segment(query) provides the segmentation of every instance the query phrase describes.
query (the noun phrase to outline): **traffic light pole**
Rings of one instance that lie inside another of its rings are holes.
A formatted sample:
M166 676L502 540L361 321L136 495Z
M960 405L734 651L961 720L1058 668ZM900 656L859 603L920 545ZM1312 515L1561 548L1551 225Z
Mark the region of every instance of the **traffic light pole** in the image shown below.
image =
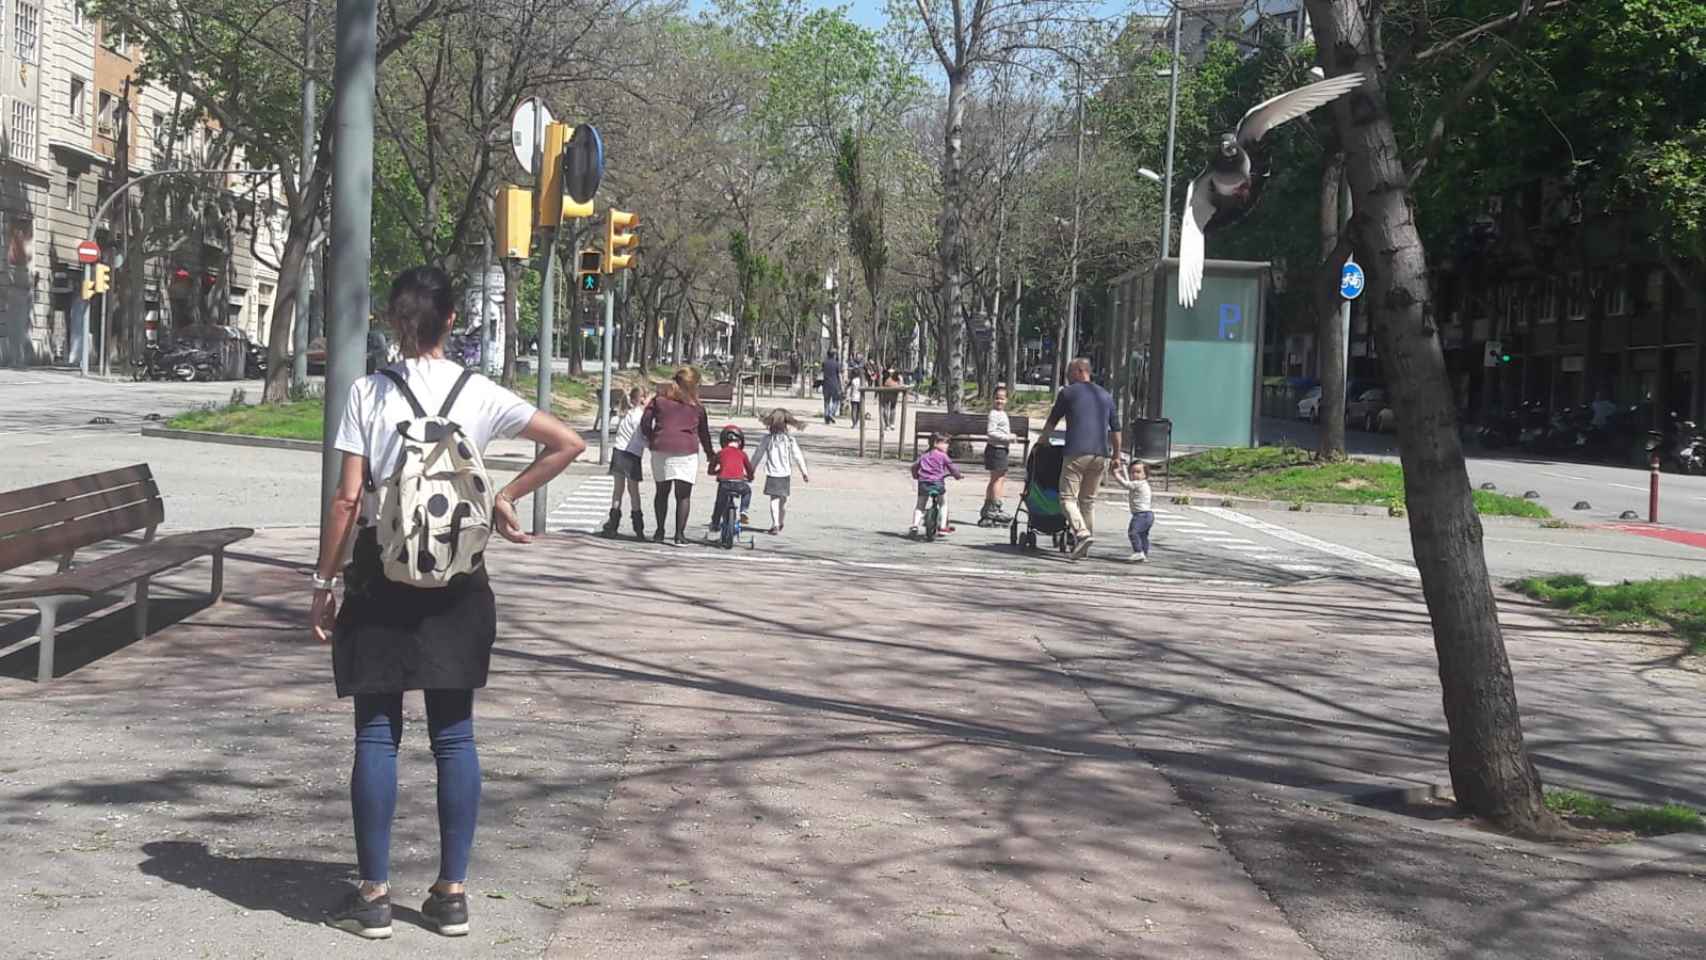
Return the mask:
M557 230L548 228L539 323L536 406L542 411L551 412L551 376L553 371L555 348L554 342ZM547 485L542 483L532 495L533 518L532 533L537 536L546 533L549 503ZM536 444L535 457L542 455L544 446Z
M607 289L604 294L605 308L602 351L600 410L600 465L608 463L610 458L609 444L610 440L611 393L612 377L611 370L613 350L614 289Z
M101 344L100 374L104 378L109 375L108 338L110 334L109 317L107 306L107 294L104 290L100 295L100 316Z
M89 373L88 356L90 335L89 318L90 300L85 299L79 320L79 360L80 376L87 377ZM85 286L89 281L93 269L91 265L85 264L83 269Z

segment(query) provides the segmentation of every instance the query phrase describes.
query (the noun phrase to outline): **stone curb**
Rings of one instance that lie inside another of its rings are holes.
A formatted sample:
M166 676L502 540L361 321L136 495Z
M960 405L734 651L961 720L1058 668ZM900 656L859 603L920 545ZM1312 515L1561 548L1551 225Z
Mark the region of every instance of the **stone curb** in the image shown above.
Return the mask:
M1374 517L1403 517L1402 513L1395 514L1386 506L1266 500L1199 491L1183 491L1171 492L1155 491L1155 502L1184 506L1189 505L1222 507L1232 509ZM1554 518L1534 518L1481 515L1482 523L1558 528L1575 528L1583 526ZM1126 499L1123 493L1108 494L1105 487L1098 499L1124 505Z
M147 437L229 445L291 450L316 453L322 452L322 445L316 442L285 438L277 438L203 431L184 430L154 426L143 426L140 435ZM519 471L525 469L532 460L499 455L487 457L483 461L487 466L505 470Z

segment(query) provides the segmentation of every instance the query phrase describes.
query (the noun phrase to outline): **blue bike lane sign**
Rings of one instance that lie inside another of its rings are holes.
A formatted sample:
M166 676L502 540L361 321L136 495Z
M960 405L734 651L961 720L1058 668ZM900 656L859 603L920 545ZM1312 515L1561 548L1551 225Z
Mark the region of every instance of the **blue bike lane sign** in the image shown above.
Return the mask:
M1366 282L1365 274L1362 268L1352 260L1347 260L1342 270L1339 292L1342 298L1348 301L1357 299L1363 292Z

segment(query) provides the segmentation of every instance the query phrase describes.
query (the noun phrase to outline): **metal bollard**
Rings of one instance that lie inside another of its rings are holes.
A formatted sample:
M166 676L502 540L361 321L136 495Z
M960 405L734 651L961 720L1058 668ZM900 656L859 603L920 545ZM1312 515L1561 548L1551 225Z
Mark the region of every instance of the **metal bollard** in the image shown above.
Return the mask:
M1649 523L1658 524L1659 489L1660 473L1660 453L1655 449L1650 455L1649 515Z

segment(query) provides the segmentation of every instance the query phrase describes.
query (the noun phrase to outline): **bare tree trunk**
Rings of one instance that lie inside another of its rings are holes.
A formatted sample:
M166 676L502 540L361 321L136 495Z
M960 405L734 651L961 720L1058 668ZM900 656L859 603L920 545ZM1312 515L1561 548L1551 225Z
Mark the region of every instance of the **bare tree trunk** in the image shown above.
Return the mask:
M1320 428L1317 454L1323 461L1339 461L1346 458L1345 435L1346 379L1345 342L1336 282L1342 268L1343 259L1337 252L1340 245L1340 192L1344 169L1343 154L1329 155L1323 169L1320 184L1320 231L1323 261L1312 298L1318 317L1317 355L1322 393L1316 410Z
M1334 106L1357 210L1359 248L1377 252L1365 266L1368 275L1367 297L1400 428L1400 447L1412 544L1433 629L1449 735L1449 768L1458 808L1522 834L1546 834L1558 831L1557 819L1544 805L1540 777L1526 750L1517 698L1486 567L1481 524L1473 503L1442 351L1431 322L1425 253L1411 213L1408 180L1395 139L1380 63L1363 9L1354 0L1307 0L1330 74L1359 70L1371 81Z
M940 254L943 270L941 343L944 377L943 383L948 413L961 413L963 402L959 385L963 378L963 349L961 239L963 215L963 130L966 108L968 73L963 69L949 72L943 170L943 206L941 222Z

